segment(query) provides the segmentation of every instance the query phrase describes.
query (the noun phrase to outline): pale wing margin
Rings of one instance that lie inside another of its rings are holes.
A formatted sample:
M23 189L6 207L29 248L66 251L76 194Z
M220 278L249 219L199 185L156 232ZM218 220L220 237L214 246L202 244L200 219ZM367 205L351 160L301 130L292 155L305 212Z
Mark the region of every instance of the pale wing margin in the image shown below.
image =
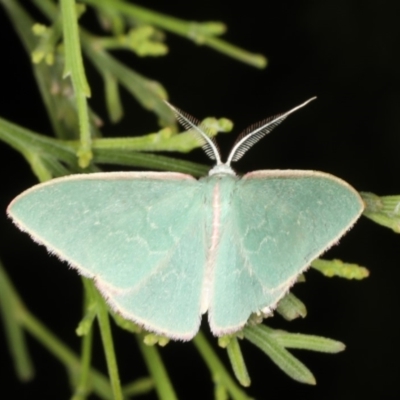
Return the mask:
M83 275L94 278L112 306L122 314L157 332L184 339L197 331L200 318L200 300L205 261L204 236L201 229L201 184L191 176L177 173L119 172L78 175L58 179L33 187L16 198L9 206L8 213L19 227L30 234L34 240L46 246L51 253L66 261ZM181 324L176 319L176 307L181 302ZM136 295L137 302L132 304L127 299ZM190 243L190 231L196 232L192 239L197 243ZM188 246L191 252L188 257Z
M347 183L331 175L313 171L269 171L254 171L237 182L231 205L232 214L231 225L225 235L221 235L220 247L227 264L222 261L216 266L215 277L215 287L210 314L210 324L215 334L224 334L240 329L251 313L274 308L295 281L298 275L307 268L312 260L316 258L334 244L351 227L361 214L364 205L358 193ZM222 277L229 273L230 278L224 290ZM218 296L219 292L225 290L225 297Z

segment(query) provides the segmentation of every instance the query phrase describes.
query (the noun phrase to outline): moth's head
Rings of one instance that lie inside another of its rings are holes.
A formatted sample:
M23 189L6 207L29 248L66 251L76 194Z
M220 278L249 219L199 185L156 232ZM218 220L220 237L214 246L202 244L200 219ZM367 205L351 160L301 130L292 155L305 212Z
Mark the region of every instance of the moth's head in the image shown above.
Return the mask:
M313 97L300 105L292 109L285 113L274 116L259 122L250 126L239 135L225 163L221 162L221 157L219 149L214 137L207 132L207 128L200 123L197 119L173 106L165 100L165 102L173 111L181 125L193 134L209 158L216 161L215 166L209 171L209 175L221 174L236 175L231 167L231 163L237 161L256 143L269 133L285 119L290 114L303 107L317 97Z
M226 163L220 163L222 164L217 164L211 169L210 170L208 174L210 176L219 174L226 175L236 175L235 171L231 168L231 166Z

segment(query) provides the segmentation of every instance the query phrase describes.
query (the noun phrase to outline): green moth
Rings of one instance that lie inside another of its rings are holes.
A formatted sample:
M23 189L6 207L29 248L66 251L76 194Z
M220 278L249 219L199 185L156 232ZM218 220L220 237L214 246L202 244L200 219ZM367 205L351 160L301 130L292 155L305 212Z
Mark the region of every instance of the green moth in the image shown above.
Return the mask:
M294 170L260 170L238 177L230 167L231 163L239 160L245 152L292 113L308 103L311 99L292 110L252 127L239 136L225 164L221 161L219 150L205 128L192 117L170 105L182 125L195 133L208 156L217 162L206 177L198 180L189 175L169 172L121 172L82 174L59 178L32 187L15 198L6 211L18 227L85 276L91 278L114 310L148 330L175 339L190 340L198 331L202 315L207 313L211 330L216 337L241 330L252 313L268 315L311 262L335 243L358 219L364 207L363 201L350 185L338 178L322 172Z

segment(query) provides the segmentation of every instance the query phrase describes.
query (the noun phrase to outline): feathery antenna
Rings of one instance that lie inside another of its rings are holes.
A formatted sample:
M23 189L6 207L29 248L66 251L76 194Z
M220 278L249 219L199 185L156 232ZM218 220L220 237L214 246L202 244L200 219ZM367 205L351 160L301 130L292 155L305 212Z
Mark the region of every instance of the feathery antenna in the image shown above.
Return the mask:
M167 106L174 112L179 123L188 131L192 132L194 136L197 140L200 145L210 159L215 160L217 165L222 164L219 150L217 145L214 139L207 132L207 127L203 125L195 118L183 111L171 105L171 104L164 100Z
M256 143L269 133L284 120L288 116L299 109L303 107L316 98L317 97L313 97L300 105L288 111L288 112L271 117L256 124L253 124L240 134L229 155L226 165L230 166L231 162L237 161Z

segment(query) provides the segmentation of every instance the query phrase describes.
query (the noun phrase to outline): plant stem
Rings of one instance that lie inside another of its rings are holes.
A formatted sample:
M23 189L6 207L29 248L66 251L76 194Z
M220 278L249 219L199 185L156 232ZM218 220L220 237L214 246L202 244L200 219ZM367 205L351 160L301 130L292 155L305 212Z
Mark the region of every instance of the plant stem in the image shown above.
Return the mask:
M115 400L123 400L122 392L118 370L114 347L111 330L109 319L108 310L106 305L103 299L96 289L97 301L97 316L106 359L108 371Z
M138 344L143 356L146 363L148 369L154 380L156 390L160 399L163 400L177 400L177 397L175 393L161 358L159 354L155 345L148 346L143 343L143 335L136 335Z

